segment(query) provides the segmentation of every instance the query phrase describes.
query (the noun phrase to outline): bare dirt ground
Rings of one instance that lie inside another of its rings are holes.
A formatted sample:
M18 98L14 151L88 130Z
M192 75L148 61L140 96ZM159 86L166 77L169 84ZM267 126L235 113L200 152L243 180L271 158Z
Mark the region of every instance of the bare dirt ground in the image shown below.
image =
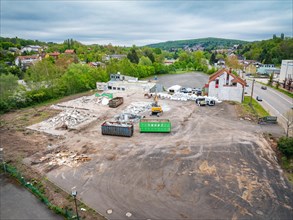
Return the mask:
M19 110L5 114L0 116L0 145L4 150L4 160L8 163L12 164L18 168L18 169L26 179L32 181L40 186L46 195L53 204L70 210L74 210L74 203L72 197L67 194L54 185L45 177L45 173L42 173L32 167L29 163L27 166L24 162L26 158L41 152L47 151L49 146L57 144L64 137L58 137L39 132L33 131L26 128L28 126L42 121L58 114L61 110L55 110L48 107L35 107L33 108ZM80 217L88 219L105 219L91 210L87 210L87 212L80 212ZM83 95L93 94L90 92L64 98L63 102Z
M73 129L65 130L62 136L54 136L27 130L16 132L2 129L1 132L4 136L3 145L10 156L14 156L14 152L24 152L21 158L28 157L23 161L35 170L46 175L53 182L69 193L73 187L78 191L78 198L109 219L227 219L293 219L293 192L292 187L284 177L278 163L274 152L263 136L263 132L274 135L280 135L284 132L277 126L260 126L248 121L240 120L234 106L228 103L222 103L212 107L200 107L191 102L185 102L165 100L158 100L165 110L162 118L170 119L172 123L172 132L168 134L139 133L138 123L134 124L135 128L134 136L130 138L107 136L101 135L101 125L104 120L111 120L133 102L151 102L151 99L144 99L142 94L136 93L128 94L124 93L124 104L115 109L97 105L92 111L97 117L87 125ZM8 114L2 119L6 122L13 119L16 115ZM141 114L148 117L149 111ZM85 103L82 108L87 108Z

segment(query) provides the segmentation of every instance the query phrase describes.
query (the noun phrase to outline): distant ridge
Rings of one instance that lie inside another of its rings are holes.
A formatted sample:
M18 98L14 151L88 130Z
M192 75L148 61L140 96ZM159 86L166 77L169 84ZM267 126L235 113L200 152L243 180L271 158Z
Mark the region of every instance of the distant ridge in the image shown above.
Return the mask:
M182 40L170 41L152 44L146 45L146 46L155 48L159 48L165 50L169 50L173 48L184 48L185 46L192 47L196 46L200 46L206 49L206 50L210 50L223 48L227 48L231 47L236 44L245 44L249 43L248 41L229 39L217 38L210 37L206 38L203 38L186 40Z

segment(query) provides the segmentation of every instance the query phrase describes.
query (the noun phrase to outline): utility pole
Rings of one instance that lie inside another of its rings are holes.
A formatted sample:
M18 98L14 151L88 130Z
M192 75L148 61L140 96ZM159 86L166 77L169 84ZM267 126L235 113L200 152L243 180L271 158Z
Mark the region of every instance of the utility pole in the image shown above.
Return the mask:
M77 195L77 191L73 190L75 191L72 191L72 196L74 197L75 205L76 210L77 220L79 220L78 210L77 205L76 197Z
M254 87L255 79L253 79L252 86L251 94L250 101L250 106L252 106L252 99Z

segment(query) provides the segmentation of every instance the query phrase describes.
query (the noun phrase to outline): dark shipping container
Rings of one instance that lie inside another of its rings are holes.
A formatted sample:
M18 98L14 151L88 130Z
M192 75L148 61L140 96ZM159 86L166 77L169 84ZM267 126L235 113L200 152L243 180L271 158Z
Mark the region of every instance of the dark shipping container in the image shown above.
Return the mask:
M104 122L101 126L102 131L102 135L109 135L118 136L131 137L133 134L133 124L129 123L111 122Z
M123 97L116 97L112 99L109 101L109 107L115 108L122 104L123 104Z

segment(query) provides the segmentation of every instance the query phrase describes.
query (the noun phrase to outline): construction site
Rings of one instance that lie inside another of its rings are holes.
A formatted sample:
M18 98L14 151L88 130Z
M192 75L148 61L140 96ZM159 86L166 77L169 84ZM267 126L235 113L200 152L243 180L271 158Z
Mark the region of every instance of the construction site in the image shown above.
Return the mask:
M170 92L156 89L161 87L153 83L131 81L131 88L119 82L120 89L113 89L113 82L109 90L107 84L98 85L108 90L49 106L57 113L52 117L39 123L28 126L27 130L50 136L46 149L38 152L24 159L25 163L44 174L56 185L68 192L74 189L78 191L78 198L86 204L108 219L269 219L293 219L293 188L284 177L270 144L263 136L266 128L243 118L239 118L235 106L212 97L199 96L191 93ZM272 125L269 132L274 133L277 125Z

